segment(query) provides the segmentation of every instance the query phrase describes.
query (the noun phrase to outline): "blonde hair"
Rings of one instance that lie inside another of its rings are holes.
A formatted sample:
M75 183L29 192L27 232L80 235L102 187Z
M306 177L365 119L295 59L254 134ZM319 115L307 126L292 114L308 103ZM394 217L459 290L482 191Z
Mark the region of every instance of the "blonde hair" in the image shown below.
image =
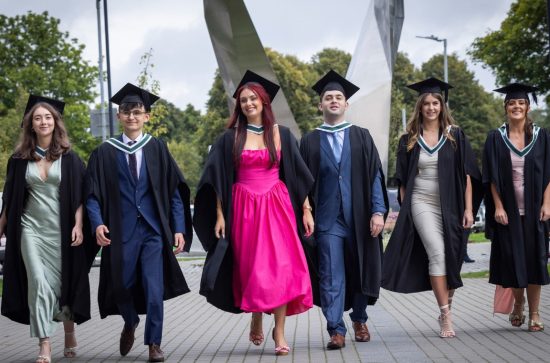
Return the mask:
M431 95L439 101L441 105L441 110L439 116L439 129L442 135L448 138L454 145L455 141L452 135L451 135L449 126L457 125L451 115L450 111L445 102L442 95L438 93L425 93L420 96L417 101L415 107L414 112L410 119L408 120L406 130L408 137L407 151L412 150L417 142L419 137L423 120L422 111L422 107L427 96Z

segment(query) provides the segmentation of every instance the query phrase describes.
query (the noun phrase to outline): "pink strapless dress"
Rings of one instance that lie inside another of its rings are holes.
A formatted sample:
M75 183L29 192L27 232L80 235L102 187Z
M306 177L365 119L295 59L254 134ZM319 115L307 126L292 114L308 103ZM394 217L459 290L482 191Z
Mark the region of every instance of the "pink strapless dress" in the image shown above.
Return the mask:
M295 216L286 185L279 178L279 166L269 167L270 163L268 149L260 150L243 150L240 164L232 191L233 199L232 214L233 212L232 245L234 253L233 292L236 305L245 312L272 312L277 307L287 304L287 315L298 314L311 308L313 304L309 273L303 249L298 235Z

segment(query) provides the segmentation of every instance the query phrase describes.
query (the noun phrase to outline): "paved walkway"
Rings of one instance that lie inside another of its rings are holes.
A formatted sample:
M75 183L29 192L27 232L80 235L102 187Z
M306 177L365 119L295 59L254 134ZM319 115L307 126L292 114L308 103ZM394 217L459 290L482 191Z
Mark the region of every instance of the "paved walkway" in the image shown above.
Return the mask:
M369 327L373 340L368 343L357 343L347 338L347 347L340 351L326 351L327 335L324 329L325 322L320 309L314 308L306 313L288 318L286 326L286 336L292 349L290 356L275 358L273 340L269 337L262 346L257 347L248 342L250 314L231 315L211 307L197 292L203 261L195 260L180 263L193 292L165 303L165 326L162 346L168 362L340 362L533 362L550 361L550 329L541 333L528 333L525 326L512 329L504 315L492 315L492 302L493 286L488 284L486 279L465 279L465 287L458 290L453 303L454 320L457 337L453 339L442 339L438 337L437 307L432 293L396 294L383 290L379 302L373 307L369 307ZM123 322L119 316L101 320L98 315L95 292L97 286L99 269L93 268L91 273L92 295L92 320L76 328L79 343L78 356L73 362L119 362L146 361L148 356L147 346L142 345L144 321L138 327L136 344L127 357L121 358L118 353L118 341ZM0 316L0 362L33 362L38 350L35 338L30 340L28 327L11 322ZM483 270L487 268L488 244L470 244L469 254L477 262L463 265L466 271ZM54 361L70 361L62 357L63 331L61 325L52 340ZM550 289L544 287L540 309L542 317L550 324ZM273 317L265 316L263 326L267 338L273 326ZM346 314L346 323L351 331L351 322Z

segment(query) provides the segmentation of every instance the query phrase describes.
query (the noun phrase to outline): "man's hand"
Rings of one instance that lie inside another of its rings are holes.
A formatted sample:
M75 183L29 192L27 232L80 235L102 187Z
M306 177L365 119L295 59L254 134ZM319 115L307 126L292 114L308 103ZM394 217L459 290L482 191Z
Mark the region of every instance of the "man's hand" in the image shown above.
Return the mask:
M99 225L96 229L96 240L98 245L102 247L110 245L111 241L107 236L108 232L109 234L109 229L104 225Z
M383 231L384 225L384 221L383 216L377 214L373 214L370 221L370 227L371 235L372 237L376 237Z
M177 248L173 251L175 255L176 255L182 252L184 247L185 243L184 237L182 233L175 233L174 236L174 246Z

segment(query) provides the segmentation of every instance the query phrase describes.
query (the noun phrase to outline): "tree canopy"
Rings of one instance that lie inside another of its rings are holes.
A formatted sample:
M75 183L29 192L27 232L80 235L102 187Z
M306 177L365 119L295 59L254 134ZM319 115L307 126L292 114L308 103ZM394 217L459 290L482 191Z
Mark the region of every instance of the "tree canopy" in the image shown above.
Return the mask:
M67 103L64 114L64 118L74 150L85 159L98 142L88 131L90 124L89 110L87 104L93 101L95 96L93 88L97 78L97 69L82 58L84 46L66 32L62 32L59 28L60 21L52 17L46 12L39 14L28 12L27 14L10 17L0 14L0 90L0 123L5 131L0 136L0 160L3 164L0 168L0 180L4 180L5 170L5 161L13 151L20 131L19 127L29 94L36 94L63 100Z
M546 0L516 0L511 6L507 16L501 24L500 29L488 32L485 36L476 38L471 47L470 54L475 61L481 62L484 66L488 67L495 73L498 83L503 85L513 81L517 81L537 86L542 94L550 93L550 52L546 8ZM550 98L547 98L547 103L550 103Z

